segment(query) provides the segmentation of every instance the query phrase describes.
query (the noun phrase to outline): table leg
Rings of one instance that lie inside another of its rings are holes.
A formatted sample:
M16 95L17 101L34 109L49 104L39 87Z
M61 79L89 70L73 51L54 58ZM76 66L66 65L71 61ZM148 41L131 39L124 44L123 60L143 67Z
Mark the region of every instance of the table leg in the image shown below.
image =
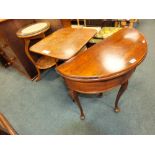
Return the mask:
M101 97L103 96L103 93L100 93L96 96Z
M36 67L35 62L32 58L29 52L29 48L30 40L28 39L24 39L25 45L25 50L26 54L31 61L34 65L38 73L38 75L36 79L36 81L39 81L41 78L40 74L40 70Z
M71 90L69 90L69 93L73 101L75 101L75 102L77 105L79 109L81 114L80 115L80 119L83 120L85 119L85 117L82 106L81 105L78 95L79 94L75 91Z
M70 98L71 96L72 101L75 102L73 94L73 91L71 90L68 91Z
M118 103L120 98L127 88L128 84L128 81L126 81L126 82L122 84L117 95L115 102L115 106L114 111L116 112L120 112L120 108L118 107Z
M80 27L80 23L79 19L77 19L77 23L78 27Z
M84 19L84 25L86 28L86 19Z

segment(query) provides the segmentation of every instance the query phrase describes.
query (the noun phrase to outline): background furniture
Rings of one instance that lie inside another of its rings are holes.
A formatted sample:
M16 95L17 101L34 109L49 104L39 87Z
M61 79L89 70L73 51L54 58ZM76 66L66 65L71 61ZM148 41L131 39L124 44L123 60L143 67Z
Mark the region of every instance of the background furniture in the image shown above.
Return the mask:
M107 26L113 27L115 24L115 20L111 19L79 19L78 22L79 20L79 25L86 25L92 27L92 26L96 26L105 27L103 26L109 27ZM72 19L71 22L73 25L77 25L78 23L77 24L77 19Z
M35 23L22 28L17 31L17 36L20 38L24 39L25 45L25 52L27 56L31 61L34 65L35 66L38 73L37 78L36 80L40 80L41 76L40 78L40 69L47 69L55 65L56 63L54 59L50 57L46 56L43 56L39 57L39 59L35 62L32 57L29 51L29 49L30 41L34 39L41 38L45 38L45 33L50 27L50 23L48 22L37 22L39 23Z
M7 20L5 21L0 23L0 48L5 54L8 58L8 61L11 61L12 66L22 73L27 77L31 79L33 79L37 74L36 68L35 67L32 63L31 60L30 62L24 51L24 45L23 41L16 36L16 33L18 29L34 22L33 20Z
M106 39L95 45L89 48L86 52L81 53L71 60L64 63L56 68L58 72L64 79L65 83L69 89L69 93L72 99L78 106L80 110L80 118L84 120L85 116L78 97L78 93L94 94L100 94L113 88L117 86L121 85L120 89L117 95L115 102L115 107L114 109L116 113L120 111L119 105L118 107L118 102L121 96L127 88L129 79L136 68L143 60L145 58L147 51L147 44L145 39L143 35L141 34L135 29L124 28Z
M5 52L0 49L0 60L1 64L5 67L7 67L11 65L13 60L9 59L5 53Z
M137 19L117 19L115 22L115 27L124 27L122 28L128 27L132 28L137 26L137 22L139 25L139 20Z
M2 113L0 113L0 135L16 135L17 133L8 121Z
M91 39L87 45L89 46L87 47L90 47L95 44L100 42L104 39L112 35L121 29L123 28L119 27L102 27L104 28L100 28L102 29Z
M35 20L31 19L10 19L8 20L1 20L0 23L0 49L5 56L7 57L7 61L10 62L10 65L21 73L27 77L32 80L38 75L38 73L35 66L34 65L29 59L25 53L24 45L25 45L23 40L17 37L16 32L21 28L22 28L27 25L34 23L43 21L47 21L51 23L50 29L46 32L46 36L47 35L53 32L58 29L62 28L63 26L61 22L61 20L49 19L49 20L44 19L44 20L39 19ZM36 55L32 55L35 59L37 62L38 57ZM37 40L33 40L32 44L39 40L35 39Z

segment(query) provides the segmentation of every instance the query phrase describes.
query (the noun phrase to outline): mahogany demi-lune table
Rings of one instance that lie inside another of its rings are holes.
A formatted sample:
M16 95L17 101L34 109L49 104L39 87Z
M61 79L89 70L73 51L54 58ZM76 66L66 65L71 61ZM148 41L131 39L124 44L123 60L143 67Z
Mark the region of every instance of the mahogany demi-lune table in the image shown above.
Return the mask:
M129 79L135 70L138 65L143 61L147 53L147 43L143 35L135 29L131 28L125 28L120 30L111 36L97 44L89 48L85 51L79 54L75 57L61 65L56 68L57 72L63 77L67 87L68 87L69 93L72 99L78 106L80 110L80 118L85 119L84 113L78 97L78 93L95 94L100 94L113 88L120 85L120 88L117 95L115 102L115 106L114 111L119 113L120 109L118 103L121 96L127 88Z
M66 27L68 28L63 28L56 31L35 44L31 47L30 46L30 51L36 53L51 57L52 57L58 60L67 60L71 58L77 54L86 44L97 32L97 31L93 29L81 28L76 28Z

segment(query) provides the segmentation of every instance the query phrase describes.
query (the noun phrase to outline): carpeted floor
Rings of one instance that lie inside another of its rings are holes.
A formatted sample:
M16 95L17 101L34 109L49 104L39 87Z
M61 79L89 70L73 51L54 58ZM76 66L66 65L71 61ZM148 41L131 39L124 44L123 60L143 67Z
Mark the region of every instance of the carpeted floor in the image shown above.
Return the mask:
M135 134L155 134L155 62L155 20L140 20L140 24L137 28L144 34L148 42L148 54L144 62L139 66L129 82L128 90L125 92L120 101L121 112L117 113L113 112L113 104L117 94L118 88L108 92L104 93L102 98L99 98L95 95L80 95L80 99L86 115L86 119L82 122L79 118L79 110L72 102L67 93L67 91L62 79L53 69L43 74L41 82L33 82L28 80L11 67L6 69L0 66L0 111L6 116L18 133L23 135L50 134L52 135L57 134L74 134L97 135L101 134L105 135L124 134L122 135Z

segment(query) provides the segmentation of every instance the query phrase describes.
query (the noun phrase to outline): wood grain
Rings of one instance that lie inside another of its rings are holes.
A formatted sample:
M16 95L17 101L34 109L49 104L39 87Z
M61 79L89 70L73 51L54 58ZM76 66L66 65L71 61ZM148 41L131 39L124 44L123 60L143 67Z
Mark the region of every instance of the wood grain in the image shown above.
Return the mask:
M145 40L143 35L141 34L135 29L124 28L118 32L90 48L86 51L82 53L81 53L71 60L70 60L58 67L57 68L58 72L63 76L70 78L81 79L86 79L96 80L113 78L122 74L123 74L128 71L137 66L144 58L146 54L147 46L146 40Z
M78 97L78 93L94 94L100 94L113 88L121 85L116 98L114 110L116 112L120 111L118 104L120 98L123 94L127 88L129 79L137 67L142 61L145 57L147 53L147 43L143 35L136 30L137 29L124 28L106 39L95 45L89 48L86 51L82 52L75 57L61 65L56 68L58 72L63 77L67 87L68 87L71 98L76 103L79 108L80 112L80 118L83 120L85 117L82 107Z
M57 31L48 36L31 47L30 46L30 51L40 54L52 57L59 59L65 60L69 59L75 55L96 33L96 30L92 29L88 29L80 28L79 29L75 28L70 28L70 27L68 28L64 28Z

